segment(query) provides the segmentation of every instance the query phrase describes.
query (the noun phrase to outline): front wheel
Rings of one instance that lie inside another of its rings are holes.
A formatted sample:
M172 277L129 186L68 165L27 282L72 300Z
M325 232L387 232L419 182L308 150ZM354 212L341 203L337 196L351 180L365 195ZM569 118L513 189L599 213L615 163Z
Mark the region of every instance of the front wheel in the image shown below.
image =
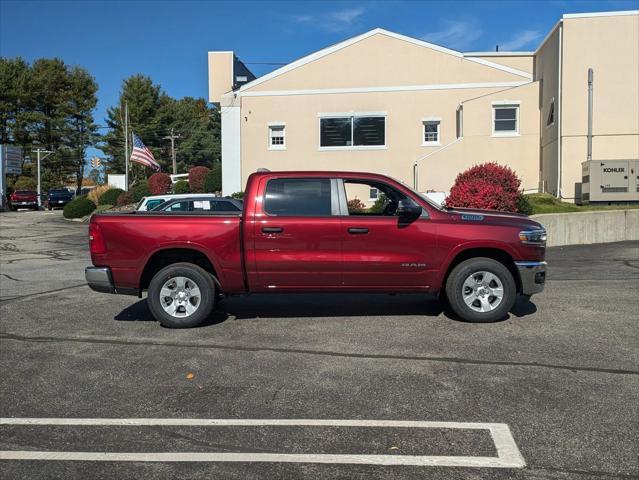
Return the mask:
M482 323L498 321L506 317L513 306L516 298L516 284L510 271L502 263L489 258L479 257L463 261L453 269L447 280L445 288L446 296L453 311L465 321Z
M171 328L187 328L199 325L209 317L214 307L216 294L213 280L211 275L199 266L189 263L176 263L168 266L159 271L151 280L148 290L147 302L152 314L163 326Z

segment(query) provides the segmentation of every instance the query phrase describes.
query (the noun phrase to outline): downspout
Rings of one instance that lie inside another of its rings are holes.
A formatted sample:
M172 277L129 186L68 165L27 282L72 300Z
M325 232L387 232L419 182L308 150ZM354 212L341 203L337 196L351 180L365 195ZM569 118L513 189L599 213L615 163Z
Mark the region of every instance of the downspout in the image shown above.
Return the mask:
M418 192L418 163L423 160L433 155L438 153L451 146L457 143L463 139L463 102L458 105L459 116L458 120L459 122L458 129L459 127L458 137L453 141L430 153L415 160L413 167L413 189Z
M457 143L464 138L460 136L460 137L451 142L432 152L424 156L417 159L414 164L413 169L414 178L413 185L415 191L419 191L417 182L418 178L418 162L427 159L427 158L440 152Z
M588 68L588 122L587 145L587 161L592 161L592 135L593 113L593 78L594 76L592 68Z
M562 171L562 123L561 119L562 109L562 63L563 41L563 22L560 20L559 27L559 32L558 73L558 93L557 95L558 99L557 103L558 107L557 111L558 133L557 143L558 147L557 158L557 198L561 199Z

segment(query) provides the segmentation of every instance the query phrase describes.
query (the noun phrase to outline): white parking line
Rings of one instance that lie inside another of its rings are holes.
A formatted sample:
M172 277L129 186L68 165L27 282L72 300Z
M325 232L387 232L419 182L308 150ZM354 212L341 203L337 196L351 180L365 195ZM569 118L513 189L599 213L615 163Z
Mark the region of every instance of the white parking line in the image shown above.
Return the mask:
M209 453L181 452L96 452L32 451L0 451L0 460L39 460L147 462L272 462L350 464L393 465L504 468L523 468L525 464L507 424L497 423L476 423L417 421L315 419L200 419L144 418L0 418L0 425L109 426L197 426L204 427L227 426L313 426L458 429L489 430L497 452L497 457L463 456L372 455L362 454L290 454L213 452Z

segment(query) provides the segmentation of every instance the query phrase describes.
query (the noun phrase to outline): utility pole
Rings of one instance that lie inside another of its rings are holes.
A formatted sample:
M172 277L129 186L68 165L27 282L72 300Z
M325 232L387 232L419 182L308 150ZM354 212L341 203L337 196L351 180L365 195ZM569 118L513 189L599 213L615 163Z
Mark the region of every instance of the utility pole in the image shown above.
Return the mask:
M170 136L166 136L162 139L167 139L171 141L172 164L173 170L173 174L176 175L177 173L176 155L175 152L175 140L180 138L182 136L174 134L174 130L172 127Z
M41 160L43 160L50 155L54 153L53 151L50 151L39 148L31 151L37 154L37 199L38 207L41 207ZM47 154L43 157L40 157L42 153Z

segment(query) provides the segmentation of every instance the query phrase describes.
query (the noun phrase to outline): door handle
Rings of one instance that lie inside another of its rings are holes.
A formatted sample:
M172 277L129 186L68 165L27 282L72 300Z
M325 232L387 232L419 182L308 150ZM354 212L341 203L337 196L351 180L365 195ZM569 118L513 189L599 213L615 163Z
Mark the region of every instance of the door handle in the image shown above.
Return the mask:
M263 227L262 230L263 233L281 233L283 232L283 228L281 227Z
M349 227L348 229L348 233L353 234L366 234L370 231L369 230L368 228L363 228Z

